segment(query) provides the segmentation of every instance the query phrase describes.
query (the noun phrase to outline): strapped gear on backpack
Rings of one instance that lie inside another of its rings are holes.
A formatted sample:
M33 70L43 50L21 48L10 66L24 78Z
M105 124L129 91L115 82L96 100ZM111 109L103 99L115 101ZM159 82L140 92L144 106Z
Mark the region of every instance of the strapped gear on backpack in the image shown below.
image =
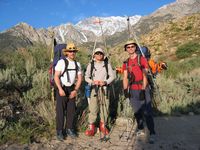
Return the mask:
M59 60L63 59L65 63L65 67L64 72L60 75L63 76L66 71L67 75L67 79L68 83L70 81L69 76L69 71L75 70L76 71L76 75L77 75L79 68L79 67L76 61L74 61L75 65L75 68L73 69L68 69L68 65L69 63L65 56L65 52L68 51L74 50L78 51L78 50L73 43L69 43L69 45L67 44L58 44L54 46L54 55L52 64L50 65L49 72L50 80L50 84L53 88L55 85L54 81L55 67L56 65ZM54 44L56 44L55 42Z
M62 74L60 75L63 76L66 71L67 75L67 81L70 82L69 73L69 71L74 71L75 70L76 71L76 75L77 75L79 68L78 63L77 65L77 61L74 61L75 65L75 68L71 69L68 69L69 61L65 58L63 59L65 63L65 68Z
M149 49L147 48L149 47L144 46L143 45L139 51L137 51L137 55L138 54L142 55L143 52L145 58L148 60L151 58L151 54ZM142 51L142 52L141 53L141 51Z

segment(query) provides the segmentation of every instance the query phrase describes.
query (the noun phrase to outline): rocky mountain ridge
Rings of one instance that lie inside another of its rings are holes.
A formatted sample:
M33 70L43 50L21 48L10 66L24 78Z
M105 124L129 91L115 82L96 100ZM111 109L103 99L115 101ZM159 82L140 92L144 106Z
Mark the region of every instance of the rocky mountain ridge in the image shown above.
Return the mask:
M25 23L20 23L12 28L4 32L0 33L0 40L1 50L10 49L15 49L20 46L28 45L32 45L36 42L42 43L48 45L52 44L52 33L54 32L56 38L59 44L68 41L73 41L79 44L90 42L98 41L102 41L101 33L103 32L107 42L107 45L116 45L127 40L128 35L127 30L127 24L126 17L102 17L98 18L96 17L92 17L81 21L75 25L69 24L63 24L59 26L55 27L50 27L46 29L42 28L40 29L36 29ZM134 34L138 36L146 34L156 28L161 24L171 20L180 18L191 14L200 12L200 4L199 0L176 0L178 1L163 6L148 16L144 16L142 17L137 15L130 17L130 23L132 27L131 30L132 35ZM104 22L100 24L94 24L94 21L99 19Z

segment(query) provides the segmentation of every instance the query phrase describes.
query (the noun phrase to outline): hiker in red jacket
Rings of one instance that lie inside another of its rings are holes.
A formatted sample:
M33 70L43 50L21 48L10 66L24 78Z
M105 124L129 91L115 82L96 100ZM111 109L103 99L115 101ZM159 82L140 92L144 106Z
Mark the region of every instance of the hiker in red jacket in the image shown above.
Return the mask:
M130 103L133 109L137 124L137 134L138 136L144 134L143 116L144 116L147 126L148 129L150 133L149 140L150 143L154 143L155 133L154 126L154 122L152 112L151 102L150 91L148 86L147 75L146 76L148 69L148 63L146 59L142 56L139 57L138 53L137 55L137 50L139 50L138 46L135 42L131 40L132 41L127 41L125 45L124 46L125 51L127 51L129 55L129 58L123 64L123 85L124 93L125 97L130 99ZM138 64L138 59L140 59L140 64Z

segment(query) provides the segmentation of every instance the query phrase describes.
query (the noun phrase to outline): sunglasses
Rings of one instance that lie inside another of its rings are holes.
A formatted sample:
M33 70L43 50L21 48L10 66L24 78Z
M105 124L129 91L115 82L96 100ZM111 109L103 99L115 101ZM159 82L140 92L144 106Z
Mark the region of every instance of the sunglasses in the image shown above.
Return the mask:
M66 52L72 53L76 53L78 51L73 50L75 51L68 51Z
M137 46L127 46L126 48L128 49L136 47Z
M75 50L77 48L75 47L70 47L67 49L71 50Z
M95 55L105 55L101 52L96 52Z

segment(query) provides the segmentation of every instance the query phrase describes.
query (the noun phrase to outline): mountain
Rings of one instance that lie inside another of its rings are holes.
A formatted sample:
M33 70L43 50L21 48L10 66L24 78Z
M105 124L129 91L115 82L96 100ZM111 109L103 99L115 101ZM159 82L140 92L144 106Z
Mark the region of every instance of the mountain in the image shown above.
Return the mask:
M156 60L164 60L166 61L177 60L176 53L177 50L180 46L188 44L195 46L195 45L191 43L199 43L198 45L200 45L200 26L199 27L200 21L200 13L195 13L175 20L160 24L160 25L152 30L146 34L141 35L139 41L141 45L145 45L146 46L150 49L152 58ZM126 60L128 56L126 52L123 51L124 42L123 42L109 49L109 55L111 55L113 60L115 64L121 65L120 63ZM191 56L194 57L199 57L200 55L200 49L196 52L192 52L192 46L190 50L188 47L186 51L191 51Z
M178 46L191 42L196 42L200 44L200 25L199 27L200 21L200 13L196 13L198 14L194 14L187 16L185 16L174 21L169 22L161 25L150 32L149 33L142 36L141 37L142 42L150 48L153 55L154 56L160 56L164 57L168 59L174 58Z
M118 32L119 32L123 31L127 29L127 26L126 17L122 17L116 16L118 17L112 16L110 17L93 17L85 19L79 22L75 25L74 26L71 24L64 24L53 28L53 30L58 41L59 42L67 41L70 40L75 41L79 43L90 42L94 42L94 40L101 40L101 38L102 32L104 36L110 36ZM130 24L133 25L138 22L141 17L142 16L137 15L135 16L131 16L130 19Z
M44 43L48 45L52 44L52 40L50 32L46 29L39 29L37 30L35 29L31 26L26 23L20 22L22 23L20 23L9 29L4 32L0 33L0 39L1 51L14 50L20 48L25 47L28 45L34 45L34 43Z
M175 0L177 1L163 6L151 14L150 15L141 17L141 18L134 26L133 25L131 30L132 36L133 38L133 34L138 35L136 36L140 37L140 35L146 34L148 33L159 26L160 25L169 21L178 19L182 17L190 15L196 13L200 12L200 1L198 0ZM117 43L123 42L128 39L127 32L128 31L124 31L119 34L115 34L107 39L108 41L108 43L110 43L113 45L117 45Z
M37 43L42 43L48 45L52 44L52 33L53 33L59 44L68 41L73 41L79 44L94 42L96 40L98 42L102 41L102 32L106 40L108 47L114 46L127 40L128 35L127 28L127 20L126 22L127 17L117 17L111 16L113 17L94 17L88 18L79 22L75 25L69 23L54 27L50 27L46 29L36 29L25 23L20 23L12 28L4 32L0 33L0 40L1 50L11 49L15 49L19 47L23 47L27 45L32 45L36 42ZM191 14L200 12L200 4L199 0L176 0L178 1L163 6L151 14L147 16L142 17L137 15L130 17L131 33L136 35L140 38L140 35L146 34L156 28L160 25L169 21L178 19L184 16L187 16ZM94 23L99 21L99 19L101 23Z

